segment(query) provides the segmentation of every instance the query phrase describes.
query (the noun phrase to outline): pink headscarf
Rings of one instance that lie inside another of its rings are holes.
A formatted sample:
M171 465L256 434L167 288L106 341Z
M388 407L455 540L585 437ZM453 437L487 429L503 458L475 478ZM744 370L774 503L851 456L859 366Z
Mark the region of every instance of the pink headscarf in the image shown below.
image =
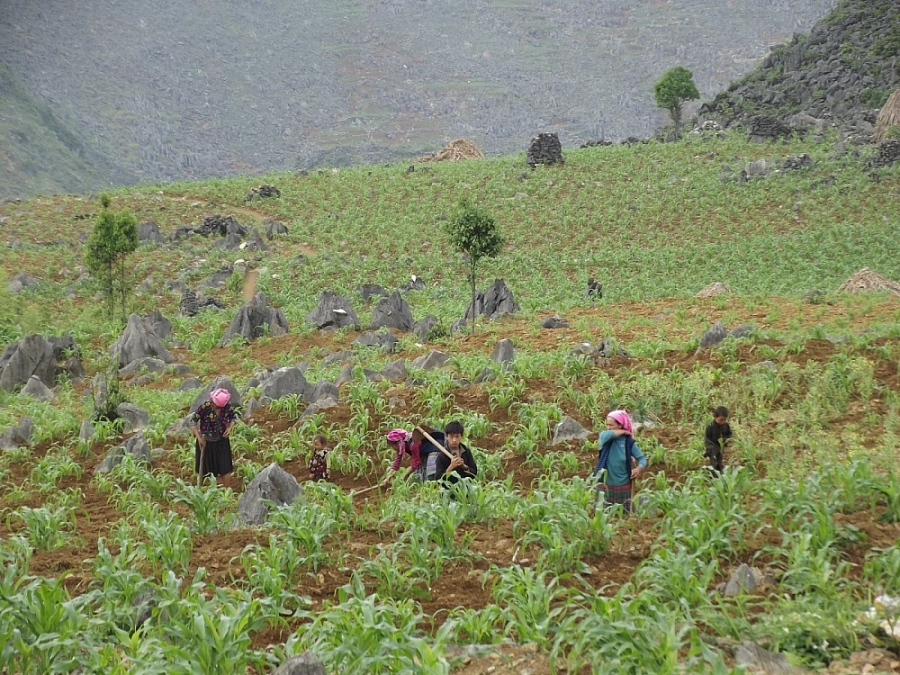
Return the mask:
M230 392L226 389L222 388L217 388L210 393L210 399L217 407L223 407L229 403L231 396Z
M609 413L607 417L612 419L619 423L628 435L633 435L633 423L628 413L623 410L616 410Z
M388 432L387 437L388 442L394 442L407 441L411 439L411 434L403 429L394 429Z

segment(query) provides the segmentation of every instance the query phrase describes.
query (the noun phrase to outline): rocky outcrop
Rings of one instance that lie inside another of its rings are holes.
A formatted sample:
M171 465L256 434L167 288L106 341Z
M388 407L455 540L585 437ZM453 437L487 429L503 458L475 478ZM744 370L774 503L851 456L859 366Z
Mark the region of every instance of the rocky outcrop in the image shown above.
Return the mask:
M259 291L250 302L244 304L240 309L220 341L218 346L224 346L236 337L249 341L256 339L264 335L279 336L287 334L289 330L287 321L282 311L269 306L267 295Z
M558 134L554 133L540 133L530 141L526 157L527 164L533 168L538 164L560 164L564 163L561 143Z
M110 450L105 458L95 470L96 473L108 473L121 463L126 454L132 455L134 459L149 464L152 462L152 456L148 441L144 436L143 432L139 432L130 438L121 446L115 447Z
M302 488L294 477L273 463L258 473L248 486L238 502L238 514L241 520L248 525L261 525L265 520L269 512L271 504L277 507L289 505L301 496Z
M409 304L401 297L400 292L396 290L388 297L380 300L374 310L371 327L375 329L382 328L391 328L403 332L409 332L413 330L414 324Z
M474 316L483 315L489 320L504 314L511 314L521 310L511 291L506 285L503 279L496 279L492 285L485 291L476 295L474 311L471 302L464 316L465 321L471 320Z
M67 373L72 380L82 377L84 373L80 358L80 350L70 335L59 337L51 336L46 338L37 334L28 334L20 341L10 343L0 357L0 389L12 391L25 384L35 375L43 384L52 387L60 374Z
M158 336L151 330L147 326L141 318L135 314L131 314L126 327L122 334L113 347L113 352L117 357L120 368L126 366L134 360L149 357L157 358L167 363L171 363L174 359L173 355L164 347Z
M324 291L321 296L317 306L306 318L306 322L321 330L349 327L359 331L360 321L348 300L331 291Z
M900 4L893 2L872 2L868 0L843 0L805 36L797 34L789 43L775 48L757 68L700 108L697 119L713 119L725 126L749 126L754 117L764 116L779 121L778 128L768 125L763 137L777 137L794 132L821 131L829 124L838 125L845 134L867 141L873 132L877 111L896 86L897 70L896 59L897 41L895 27L900 24Z

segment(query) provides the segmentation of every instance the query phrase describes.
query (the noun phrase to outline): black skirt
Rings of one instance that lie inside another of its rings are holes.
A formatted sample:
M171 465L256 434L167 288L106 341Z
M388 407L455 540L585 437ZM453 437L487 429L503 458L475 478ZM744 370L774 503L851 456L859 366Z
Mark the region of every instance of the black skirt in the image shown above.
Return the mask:
M230 474L233 470L231 447L229 438L223 438L217 441L207 441L204 456L204 465L203 476L211 475L216 477ZM199 442L195 442L195 472L200 472L200 449Z

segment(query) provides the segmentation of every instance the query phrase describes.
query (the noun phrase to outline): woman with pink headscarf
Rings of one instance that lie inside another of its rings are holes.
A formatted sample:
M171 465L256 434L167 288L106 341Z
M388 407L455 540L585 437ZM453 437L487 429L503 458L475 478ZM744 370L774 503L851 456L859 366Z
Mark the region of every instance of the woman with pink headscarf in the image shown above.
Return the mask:
M597 500L603 495L604 507L620 504L627 513L631 510L633 491L633 480L640 477L647 465L647 460L635 442L633 436L633 423L628 413L623 410L616 410L609 413L606 420L607 429L599 435L599 458L593 474L599 477Z
M230 405L230 392L223 388L216 388L210 394L210 400L200 405L192 416L191 425L196 438L195 459L195 470L203 476L212 475L219 479L227 476L233 472L233 463L229 436L237 418L236 410Z
M394 452L393 460L386 476L381 483L381 487L386 487L394 475L400 468L404 456L408 454L410 458L410 466L408 474L419 474L421 465L421 459L419 451L421 444L421 438L414 439L412 433L402 429L393 429L387 433L387 442Z

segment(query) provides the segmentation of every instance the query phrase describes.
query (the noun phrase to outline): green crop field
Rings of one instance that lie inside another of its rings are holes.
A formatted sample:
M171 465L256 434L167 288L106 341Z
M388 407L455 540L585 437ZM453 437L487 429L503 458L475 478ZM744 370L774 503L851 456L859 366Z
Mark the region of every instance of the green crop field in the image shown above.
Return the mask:
M1 287L0 333L7 344L30 333L74 336L87 378L59 380L48 402L17 392L0 392L0 432L28 415L34 426L30 441L0 455L0 673L269 673L289 655L312 649L332 673L742 673L747 641L784 655L783 666L856 674L879 653L887 673L900 645L889 624L900 612L888 600L900 596L900 298L887 292L841 293L837 287L862 267L900 281L900 167L870 168L871 147L840 149L833 140L751 145L734 133L726 138L568 150L564 166L527 168L523 155L450 163L388 165L121 189L111 193L113 207L157 223L165 236L217 212L264 231L267 218L285 223L289 233L267 241L268 251L224 250L201 236L141 246L132 258L133 313L160 311L174 324L168 345L181 368L121 375L121 394L150 415L143 433L154 453L149 466L127 458L109 473L94 473L108 451L131 436L119 422L95 421L93 438L79 439L81 424L92 417L91 378L110 369L110 349L123 327L108 317L84 267L84 243L102 206L93 196L57 196L0 204L1 266L8 280L23 271L39 282L18 294ZM247 401L262 391L252 379L269 368L302 364L309 383L343 378L338 405L304 417L304 402L290 395L258 408L233 431L237 483L242 486L273 461L302 481L304 498L271 512L265 525L246 528L235 515L241 488L196 487L192 439L174 429L198 392L179 388L187 377L229 376ZM320 333L304 322L326 289L345 295L366 325L377 301L360 299L359 283L401 288L415 274L426 288L402 292L415 319L435 315L444 333L426 345L403 333L393 355L354 344L356 330ZM447 489L395 480L391 488L353 494L382 480L391 459L384 432L425 422L439 427L462 420L480 470L477 481ZM479 324L475 333L449 334L469 303L465 261L449 247L443 227L465 197L494 216L507 241L500 258L479 264L479 289L502 277L522 307L518 314ZM619 405L646 423L635 438L649 460L632 515L592 509L591 473L606 412ZM289 320L289 334L217 346L241 302L245 268L258 271L257 287ZM715 404L729 406L737 439L717 480L704 471L702 431ZM192 288L229 265L234 272L209 293L227 307L182 317L173 281ZM306 462L316 433L325 433L333 448L332 482L309 483ZM803 152L813 166L739 181L741 169L755 159L781 160ZM568 415L592 431L588 439L550 445L556 423ZM702 334L716 321L748 329L710 349L698 350ZM572 353L577 344L605 340L626 354L593 360ZM742 563L752 567L755 587L731 595L723 588ZM435 348L451 356L443 368L421 371L411 361ZM516 360L505 370L489 358L496 342L511 338ZM372 373L404 358L409 379L383 380ZM261 183L275 185L282 196L244 203L244 194ZM594 303L583 297L589 276L604 282L605 298ZM717 281L731 291L709 299L693 296ZM545 330L540 320L558 313L570 327ZM824 292L814 303L801 298L813 288Z

